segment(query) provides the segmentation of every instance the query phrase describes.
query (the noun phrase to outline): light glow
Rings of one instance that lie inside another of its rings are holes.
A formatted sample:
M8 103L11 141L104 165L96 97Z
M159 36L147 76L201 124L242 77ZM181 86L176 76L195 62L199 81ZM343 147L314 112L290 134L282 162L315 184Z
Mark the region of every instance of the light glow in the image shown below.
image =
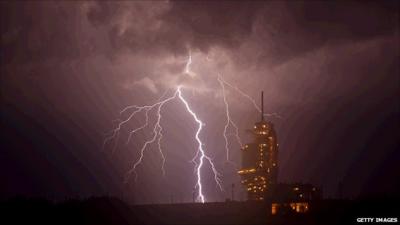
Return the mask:
M143 161L145 152L152 144L156 145L162 161L160 168L164 177L166 177L165 165L166 161L166 157L162 149L163 132L167 130L162 127L161 122L163 109L166 104L172 101L178 100L183 103L186 110L197 124L197 129L194 135L197 145L197 149L194 156L191 161L194 165L194 172L196 176L196 182L195 187L198 191L197 201L204 203L206 198L203 192L204 188L202 182L202 170L207 161L209 163L213 174L216 185L222 192L223 189L221 183L220 174L217 170L211 157L207 155L204 149L204 143L200 137L201 131L205 124L195 112L183 94L183 86L179 85L173 88L173 94L171 89L166 90L164 93L154 104L141 106L135 105L129 105L120 111L120 116L128 115L125 119L117 120L118 124L105 138L103 144L103 148L112 141L112 154L116 151L122 129L134 118L139 114L144 114L145 118L143 124L129 131L126 144L129 144L135 134L146 129L149 125L152 118L150 113L155 111L155 122L151 129L152 132L149 138L145 140L139 151L139 157L132 165L125 175L125 183L127 183L133 173L136 183L138 176L136 171ZM253 103L257 110L260 110L252 98L236 87L228 83L219 74L217 79L222 90L222 96L225 109L226 121L222 135L225 141L226 161L236 165L231 159L228 138L228 130L231 126L234 130L233 134L241 149L249 148L249 145L243 145L239 135L239 129L237 125L232 119L226 91L225 85L229 86L248 99ZM191 65L193 64L191 51L189 55L183 72L191 77L196 75L191 69ZM245 170L239 171L238 174L247 173L253 173L257 171L253 168Z

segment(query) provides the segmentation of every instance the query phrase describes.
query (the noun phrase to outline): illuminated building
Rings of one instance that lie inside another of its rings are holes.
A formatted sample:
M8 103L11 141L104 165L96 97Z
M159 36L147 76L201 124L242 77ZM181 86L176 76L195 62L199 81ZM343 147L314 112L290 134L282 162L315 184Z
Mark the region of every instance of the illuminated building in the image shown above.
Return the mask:
M271 214L273 215L277 214L294 213L305 213L309 211L311 202L316 200L321 199L322 195L321 189L317 188L310 184L294 183L290 184L284 183L281 183L274 185L265 193L265 197L266 201L271 202Z
M245 145L242 149L242 166L238 173L241 177L241 181L247 193L248 200L264 201L271 205L271 214L300 213L305 213L309 211L311 206L310 203L322 197L321 190L310 184L294 183L278 183L278 149L277 136L272 123L264 120L263 101L263 92L261 95L261 121L255 123L252 133L253 137L253 141Z
M272 123L264 120L263 101L263 92L261 95L261 121L256 123L252 131L253 137L253 142L245 145L242 149L242 167L238 172L242 179L241 183L242 183L247 191L248 200L264 200L266 191L273 185L277 184L278 166L277 155L278 157L278 146L276 134Z

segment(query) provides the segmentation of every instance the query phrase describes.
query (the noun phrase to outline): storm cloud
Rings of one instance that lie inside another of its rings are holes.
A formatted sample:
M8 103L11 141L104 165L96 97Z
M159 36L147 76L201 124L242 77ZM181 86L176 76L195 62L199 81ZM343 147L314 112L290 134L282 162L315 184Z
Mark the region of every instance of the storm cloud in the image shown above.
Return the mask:
M149 130L139 136L128 146L120 145L115 154L102 150L103 136L115 125L112 121L118 117L121 109L130 104L144 105L157 100L164 92L182 83L186 87L185 92L193 107L207 123L203 136L207 150L216 160L218 169L222 171L226 188L239 181L234 168L224 163L224 146L222 132L225 120L220 88L217 79L218 74L257 100L261 89L265 94L266 111L279 113L283 119L268 117L275 124L279 142L280 180L312 182L324 188L326 195L335 195L338 183L343 181L346 196L354 196L371 192L391 193L398 189L399 170L394 169L399 147L399 6L397 1L294 2L290 1L176 1L68 2L0 2L1 48L1 105L2 141L1 174L7 181L1 192L5 197L20 194L32 195L85 196L99 194L134 195L137 202L166 202L171 195L182 193L182 201L190 201L193 186L192 165L188 163L193 153L195 143L189 134L195 129L190 117L186 115L178 102L166 107L163 125L167 127L163 145L168 159L166 166L168 180L163 179L158 168L160 159L156 152L148 150L144 164L139 171L139 183L126 186L122 181L125 172L137 157L141 140L151 135ZM233 118L239 126L241 135L245 141L251 140L246 131L260 117L252 104L229 87L227 91ZM206 193L212 201L223 200L229 195L215 189L209 171L205 170ZM232 139L231 143L233 160L240 164L240 148ZM190 77L184 72L190 54L192 58L191 71L195 76ZM133 127L139 124L143 118L139 118L128 125ZM386 186L377 185L373 177L378 177ZM169 190L160 190L160 185Z

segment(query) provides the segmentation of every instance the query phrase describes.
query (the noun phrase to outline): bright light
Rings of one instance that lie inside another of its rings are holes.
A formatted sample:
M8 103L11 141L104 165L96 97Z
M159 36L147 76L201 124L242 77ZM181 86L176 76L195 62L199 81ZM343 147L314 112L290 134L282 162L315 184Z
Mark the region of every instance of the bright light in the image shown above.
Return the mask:
M177 90L179 98L184 104L187 110L192 116L198 125L198 128L195 137L198 143L198 151L196 154L200 153L199 163L196 169L197 171L197 183L196 185L199 189L198 195L198 199L203 203L205 202L205 198L202 192L201 173L201 167L202 169L204 159L208 160L212 167L214 174L215 181L222 191L222 187L220 183L219 174L216 170L214 165L211 159L207 156L206 155L203 148L203 144L199 136L200 133L204 125L203 123L192 110L189 105L187 101L183 98L181 90L181 89L180 85Z
M206 199L203 192L202 177L202 170L205 160L209 162L213 173L216 184L222 191L220 176L212 160L206 153L204 149L204 144L200 137L204 123L193 110L188 102L184 97L182 91L182 86L178 86L174 89L169 89L153 104L141 106L133 105L128 106L121 111L119 115L124 116L129 113L125 119L118 120L118 125L104 138L103 149L108 144L113 144L112 153L114 153L118 145L122 128L128 126L129 122L135 118L138 114L144 114L145 120L137 127L130 131L126 143L129 144L131 139L135 137L135 134L146 129L149 125L152 131L151 135L145 141L141 147L139 152L139 156L137 160L133 162L125 177L125 182L127 182L133 172L136 182L137 176L136 169L140 166L144 159L145 151L148 150L150 145L155 144L158 148L162 162L160 166L163 176L166 176L165 166L166 158L161 147L163 135L166 130L161 126L161 122L164 106L172 101L179 100L184 104L186 111L190 114L197 125L197 129L194 135L197 143L197 150L192 160L197 180L195 186L198 190L197 200L204 203ZM228 101L225 88L229 86L241 95L251 101L257 110L260 111L260 109L252 98L236 87L230 84L223 79L221 75L218 75L218 81L221 87L223 96L223 101L225 108L226 119L225 128L222 134L225 140L226 160L230 163L230 152L228 140L228 128L233 128L236 140L243 149L249 148L249 145L243 145L239 136L239 128L233 120L230 114ZM183 72L191 77L197 76L191 69L193 62L192 54L190 52ZM256 168L251 168L238 171L239 174L256 173ZM155 111L155 120L154 125L151 121L153 114ZM258 127L254 126L255 130Z
M223 100L225 105L226 119L226 123L224 127L223 136L225 141L226 159L227 162L231 162L229 157L229 153L230 153L228 140L227 133L228 129L230 125L234 128L235 132L234 134L238 143L242 149L243 145L242 142L239 136L239 130L237 126L231 118L230 114L228 100L227 102L226 96L224 83L221 76L219 74L218 76L218 82L219 82L222 89Z

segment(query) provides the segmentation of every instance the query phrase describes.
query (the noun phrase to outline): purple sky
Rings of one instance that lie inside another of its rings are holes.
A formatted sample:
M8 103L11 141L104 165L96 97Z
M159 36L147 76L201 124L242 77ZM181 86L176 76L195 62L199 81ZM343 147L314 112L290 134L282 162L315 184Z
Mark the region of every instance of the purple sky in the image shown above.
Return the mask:
M399 5L396 1L328 2L225 2L165 1L146 2L136 1L112 2L1 2L1 83L1 137L0 174L5 184L0 187L2 198L17 195L57 197L56 198L109 194L135 197L137 203L168 202L172 194L176 201L191 201L195 178L190 160L196 149L194 134L197 126L178 100L165 106L162 122L164 129L163 148L167 157L166 178L162 177L160 167L161 159L155 146L150 146L138 171L138 183L123 184L124 174L138 157L140 147L151 134L150 128L135 136L129 145L120 144L113 155L111 145L102 151L103 136L116 125L113 120L118 118L120 109L132 104L143 105L155 102L165 91L181 84L185 85L184 95L198 115L206 124L201 136L205 143L206 152L213 157L227 191L222 193L216 188L208 164L203 171L206 198L210 201L220 201L230 196L229 186L239 179L233 166L225 163L224 141L222 133L226 121L221 89L217 81L217 74L258 101L260 92L264 90L265 112L277 112L282 118L268 117L275 125L280 146L279 159L279 180L283 182L310 182L323 188L326 196L334 196L341 181L345 197L374 193L394 194L399 187L399 94ZM240 129L240 135L245 142L251 140L246 132L260 117L250 102L232 89L226 88L232 117ZM144 116L140 115L122 130L121 141L131 129L143 123ZM232 160L240 164L239 145L231 138ZM190 51L192 58L191 71L196 75L191 77L184 73ZM243 195L237 190L237 198Z

